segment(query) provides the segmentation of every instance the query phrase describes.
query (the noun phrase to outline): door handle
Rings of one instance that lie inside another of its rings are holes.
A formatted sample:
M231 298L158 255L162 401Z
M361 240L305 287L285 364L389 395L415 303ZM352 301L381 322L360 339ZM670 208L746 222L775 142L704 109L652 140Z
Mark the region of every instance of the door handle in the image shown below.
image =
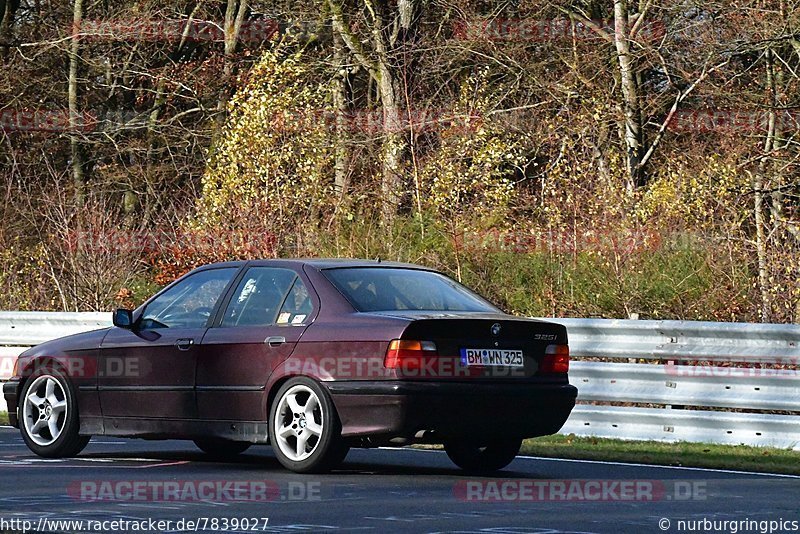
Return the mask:
M179 339L175 342L175 346L181 351L188 351L195 341L191 338L185 338L183 339Z
M285 337L281 336L270 336L265 339L265 343L266 343L271 347L276 347L286 342L286 341Z

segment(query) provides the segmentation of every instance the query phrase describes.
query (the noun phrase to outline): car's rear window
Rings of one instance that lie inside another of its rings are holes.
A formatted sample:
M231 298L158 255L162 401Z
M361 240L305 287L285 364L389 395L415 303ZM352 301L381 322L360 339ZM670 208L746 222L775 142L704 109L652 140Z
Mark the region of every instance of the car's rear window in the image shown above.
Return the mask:
M414 310L425 311L494 312L500 311L481 297L454 281L440 274L427 271L399 268L365 268L337 268L323 271L326 276L345 296L357 310L362 312Z

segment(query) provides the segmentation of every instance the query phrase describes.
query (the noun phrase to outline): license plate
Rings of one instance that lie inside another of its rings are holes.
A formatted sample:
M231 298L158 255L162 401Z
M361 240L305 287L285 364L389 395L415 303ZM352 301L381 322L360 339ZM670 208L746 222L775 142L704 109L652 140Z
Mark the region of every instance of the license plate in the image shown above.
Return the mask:
M498 366L523 367L523 350L491 349L461 349L460 353L462 362L466 366Z

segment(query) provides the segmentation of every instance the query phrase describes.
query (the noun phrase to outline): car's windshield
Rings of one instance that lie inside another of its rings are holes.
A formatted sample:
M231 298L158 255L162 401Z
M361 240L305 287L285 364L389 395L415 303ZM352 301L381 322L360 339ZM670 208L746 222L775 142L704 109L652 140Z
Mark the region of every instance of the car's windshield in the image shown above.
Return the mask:
M481 297L454 281L440 274L428 271L399 268L363 268L337 268L323 271L328 279L339 289L357 310L362 312L411 310L430 311L495 312L500 311Z

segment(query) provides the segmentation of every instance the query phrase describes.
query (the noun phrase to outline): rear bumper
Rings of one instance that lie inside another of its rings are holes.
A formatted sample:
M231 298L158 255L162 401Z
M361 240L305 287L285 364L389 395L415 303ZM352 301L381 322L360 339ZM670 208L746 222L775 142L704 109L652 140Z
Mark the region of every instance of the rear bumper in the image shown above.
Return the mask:
M17 409L18 401L19 380L11 380L3 384L3 394L8 407L8 415L10 426L18 427Z
M513 384L420 382L400 381L345 381L324 383L330 392L342 423L342 435L346 437L371 437L378 443L396 439L439 442L452 438L477 437L489 440L496 437L511 437L528 438L556 433L563 426L575 404L578 389L568 384L549 384L533 383Z

